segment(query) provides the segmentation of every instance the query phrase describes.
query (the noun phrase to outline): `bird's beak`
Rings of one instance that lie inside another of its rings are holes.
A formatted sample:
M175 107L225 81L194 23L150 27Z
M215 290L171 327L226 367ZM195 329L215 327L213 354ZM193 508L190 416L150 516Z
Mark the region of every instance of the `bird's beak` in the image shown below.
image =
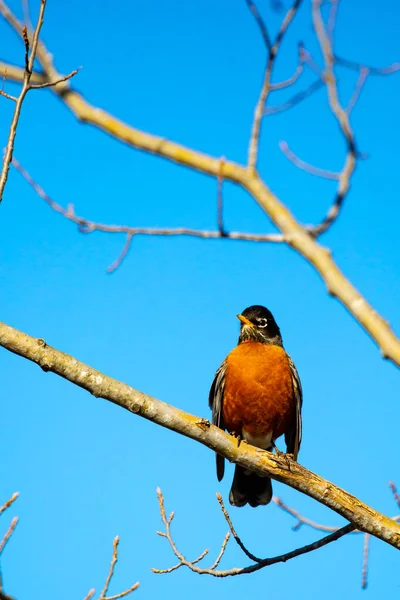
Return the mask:
M243 324L251 327L255 327L255 325L248 319L241 314L238 314L237 317Z

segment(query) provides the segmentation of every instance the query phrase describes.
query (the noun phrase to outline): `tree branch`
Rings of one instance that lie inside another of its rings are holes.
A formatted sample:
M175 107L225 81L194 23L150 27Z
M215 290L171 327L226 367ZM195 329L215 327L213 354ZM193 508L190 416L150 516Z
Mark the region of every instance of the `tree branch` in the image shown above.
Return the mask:
M354 530L354 524L349 524L341 528L327 536L312 543L275 557L260 559L255 558L252 554L247 551L235 532L235 538L246 555L251 557L256 563L245 567L234 568L223 570L217 570L220 559L225 551L227 543L229 539L229 532L225 537L221 547L221 550L216 560L212 566L208 568L203 568L196 565L209 553L207 549L196 559L192 561L187 560L178 549L173 539L171 532L171 525L174 514L173 512L168 519L166 516L164 504L164 499L160 489L157 492L159 500L161 518L165 528L165 532L156 532L167 539L175 555L180 562L172 567L165 569L152 569L153 572L161 574L169 573L183 566L198 574L204 574L222 578L226 577L252 573L272 565L287 561L302 555L316 550L336 540ZM227 518L231 531L234 531L233 527L228 516Z
M303 0L295 0L292 6L285 15L273 45L267 43L268 53L268 57L264 75L264 79L258 100L255 108L248 154L248 167L250 171L255 171L257 167L257 158L262 119L264 115L265 107L269 92L271 91L271 79L274 63L282 40L289 26L296 14ZM257 11L251 9L258 23L262 22L261 18ZM255 4L247 2L250 6Z
M114 403L129 411L153 422L197 441L222 455L227 459L262 475L268 475L311 497L338 513L360 530L379 538L400 550L400 526L393 520L376 511L345 491L286 457L280 457L246 444L238 446L236 440L205 420L192 415L136 390L128 385L111 378L68 355L48 346L44 340L32 337L0 322L0 345L10 351L38 364L45 372L51 371L88 391L94 395Z
M116 536L113 541L113 552L109 570L108 574L106 578L105 583L98 599L99 600L117 600L127 596L137 589L139 586L139 582L136 583L129 588L118 594L111 596L106 596L112 579L113 578L115 566L118 560L118 554L119 536ZM95 594L95 590L93 587L86 596L84 600L90 600Z
M77 215L73 204L71 203L65 208L53 200L14 156L11 163L43 201L53 210L78 226L79 232L87 234L97 231L105 233L126 234L126 242L120 255L107 270L110 274L119 267L129 250L133 237L141 235L160 236L188 236L209 239L224 239L260 242L280 243L285 241L284 235L275 233L267 234L260 234L241 232L226 232L223 226L222 217L222 178L218 177L217 204L218 208L217 213L218 230L214 231L192 229L183 227L175 228L151 228L99 223Z
M20 115L23 102L30 87L30 81L37 49L39 35L43 22L43 17L46 4L46 0L41 0L39 14L37 24L32 39L31 50L26 27L22 27L21 32L25 46L25 65L22 88L19 95L16 99L15 107L10 127L9 135L3 159L2 169L0 175L0 203L1 203L13 154L15 138Z
M311 234L296 221L291 213L269 189L256 173L243 166L228 160L224 161L222 169L220 160L165 139L136 129L117 119L105 111L91 105L78 93L70 88L68 81L64 81L50 89L61 98L80 121L91 124L115 138L135 148L156 155L214 177L221 177L239 185L250 193L284 236L286 242L310 263L322 277L330 294L339 300L380 347L383 356L400 367L400 341L390 327L389 323L383 319L346 278L332 259L330 251L318 244ZM38 42L37 57L44 69L46 80L54 81L62 77L54 67L51 56L43 44ZM0 13L19 34L22 26L10 12L2 0L0 0Z
M0 542L0 558L5 547L14 532L19 520L18 517L14 517L11 522L6 532ZM15 501L19 495L18 491L12 495L10 499L3 504L0 508L0 515L10 507ZM0 565L0 599L8 600L10 598L4 594L3 589L3 578L1 569Z

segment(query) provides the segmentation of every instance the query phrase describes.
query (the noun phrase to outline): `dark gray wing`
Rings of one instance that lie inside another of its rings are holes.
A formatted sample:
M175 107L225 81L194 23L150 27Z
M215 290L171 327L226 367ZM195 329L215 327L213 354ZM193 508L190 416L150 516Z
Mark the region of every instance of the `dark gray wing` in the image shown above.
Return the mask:
M223 362L217 371L210 389L209 396L209 405L212 410L212 424L224 430L225 430L222 411L223 407L223 403L225 383L226 365L226 361ZM224 473L224 459L225 458L216 453L216 461L217 477L220 482L222 480Z
M295 412L292 424L291 426L285 434L285 441L287 448L287 452L293 455L296 461L300 447L302 436L302 420L301 415L303 396L301 382L296 368L292 359L288 356L292 377L293 386L295 397Z

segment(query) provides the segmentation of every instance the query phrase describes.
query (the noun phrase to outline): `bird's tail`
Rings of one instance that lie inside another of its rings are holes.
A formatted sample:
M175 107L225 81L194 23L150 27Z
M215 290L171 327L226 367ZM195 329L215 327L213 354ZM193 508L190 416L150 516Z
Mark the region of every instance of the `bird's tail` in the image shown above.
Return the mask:
M272 500L272 485L270 477L260 476L236 464L235 469L234 477L229 497L230 504L234 506L241 507L248 503L251 507L256 507L260 505L266 505Z

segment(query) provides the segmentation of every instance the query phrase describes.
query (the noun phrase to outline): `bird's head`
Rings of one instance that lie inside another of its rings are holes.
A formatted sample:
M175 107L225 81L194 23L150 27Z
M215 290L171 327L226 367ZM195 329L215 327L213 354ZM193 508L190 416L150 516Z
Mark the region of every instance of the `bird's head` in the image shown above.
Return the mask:
M255 305L247 308L240 314L236 317L241 321L241 326L239 339L239 343L247 341L255 341L267 344L283 346L280 330L271 312L265 307L259 305Z

